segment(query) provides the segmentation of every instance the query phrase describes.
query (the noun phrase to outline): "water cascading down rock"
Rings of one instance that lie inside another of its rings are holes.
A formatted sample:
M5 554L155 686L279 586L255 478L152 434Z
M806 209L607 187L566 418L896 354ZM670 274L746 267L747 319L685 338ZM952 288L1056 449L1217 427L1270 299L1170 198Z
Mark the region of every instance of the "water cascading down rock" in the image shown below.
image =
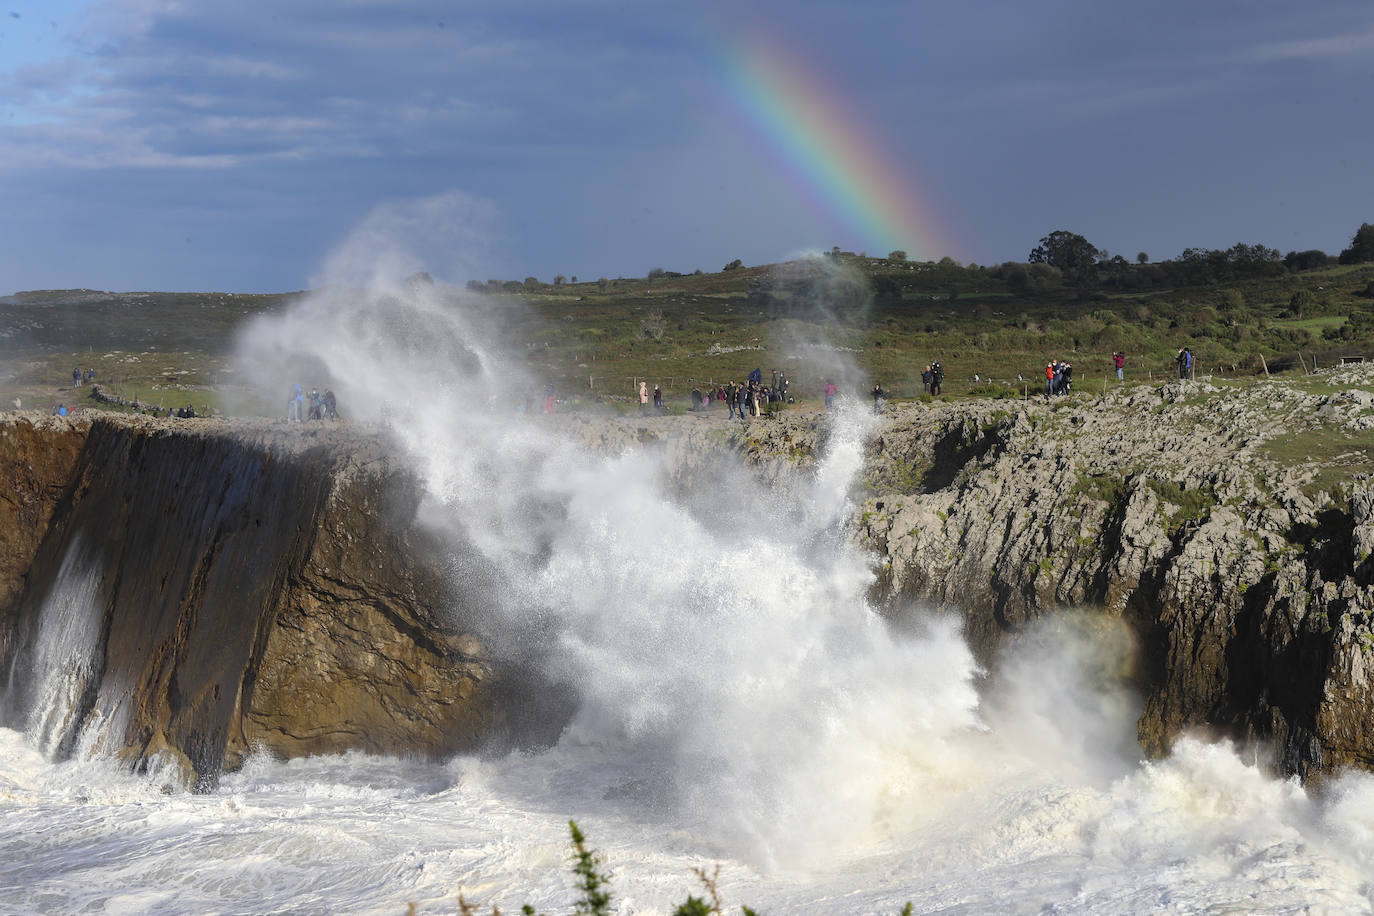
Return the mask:
M416 522L419 486L376 436L276 430L269 424L162 423L133 419L81 421L10 414L0 436L0 464L18 493L6 504L0 586L0 663L4 725L25 729L48 754L61 757L79 749L118 756L137 768L170 761L188 782L212 778L256 749L287 756L358 749L379 753L441 754L474 747L496 719L492 673L478 642L446 617L463 605L441 572L442 551Z

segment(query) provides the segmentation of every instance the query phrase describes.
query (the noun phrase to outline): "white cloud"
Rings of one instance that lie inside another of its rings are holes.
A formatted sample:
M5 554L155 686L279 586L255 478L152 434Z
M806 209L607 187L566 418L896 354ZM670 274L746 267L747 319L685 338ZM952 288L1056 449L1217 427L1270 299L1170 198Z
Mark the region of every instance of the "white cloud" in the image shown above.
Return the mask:
M1318 61L1366 55L1374 51L1374 25L1362 31L1350 31L1321 37L1280 41L1261 44L1243 53L1241 59L1260 63L1281 61L1308 60Z
M267 80L284 80L293 78L299 75L296 69L266 60L234 55L230 56L211 56L203 59L202 65L207 72L231 76Z

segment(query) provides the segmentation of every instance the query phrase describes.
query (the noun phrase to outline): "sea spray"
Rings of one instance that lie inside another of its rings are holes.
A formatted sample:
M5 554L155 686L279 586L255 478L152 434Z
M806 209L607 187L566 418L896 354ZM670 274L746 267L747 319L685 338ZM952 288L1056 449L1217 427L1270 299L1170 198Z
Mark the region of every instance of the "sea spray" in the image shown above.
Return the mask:
M502 644L492 649L542 673L545 690L570 692L578 705L562 739L637 764L606 792L627 801L648 793L664 815L761 862L798 864L831 853L834 835L861 847L886 797L912 791L913 773L940 770L941 746L952 733L976 726L975 664L950 621L934 619L919 635L897 634L867 605L871 561L847 542L848 496L873 419L858 408L834 416L825 454L810 479L794 483L782 501L742 466L728 466L717 493L725 515L748 523L724 525L707 498L680 505L663 488L668 471L651 450L625 455L592 455L537 417L518 414L502 394L527 390L536 384L513 370L488 304L476 296L402 287L383 290L329 291L283 318L258 323L246 339L258 357L294 340L289 362L316 367L342 392L342 401L367 411L369 392L424 391L424 399L388 418L451 525L499 571L504 589L489 598Z
M73 536L38 614L30 648L15 654L7 680L7 702L24 704L25 734L42 753L52 758L70 753L78 737L78 727L89 706L88 694L99 681L103 657L100 641L104 613L100 598L101 576L98 554L80 534Z

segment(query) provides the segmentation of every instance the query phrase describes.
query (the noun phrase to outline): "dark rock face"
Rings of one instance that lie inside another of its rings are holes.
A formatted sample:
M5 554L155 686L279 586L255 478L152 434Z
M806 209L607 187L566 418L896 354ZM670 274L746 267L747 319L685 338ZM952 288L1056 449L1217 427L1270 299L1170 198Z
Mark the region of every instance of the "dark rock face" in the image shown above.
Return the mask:
M0 671L7 672L6 719L19 723L51 699L43 686L61 672L38 670L55 658L80 674L64 693L73 707L51 719L46 746L60 755L89 740L139 766L170 757L188 778L208 779L255 747L286 755L360 748L381 752L442 753L473 746L491 717L489 671L477 641L458 632L441 613L451 604L437 567L441 555L415 523L419 487L376 439L320 436L306 431L104 418L60 429L34 491L58 497L46 527L6 541L6 582L22 575L25 584L0 610ZM67 611L74 644L89 644L88 658L54 652L53 608ZM0 445L11 468L32 452L32 434L19 419ZM67 593L88 596L73 616Z

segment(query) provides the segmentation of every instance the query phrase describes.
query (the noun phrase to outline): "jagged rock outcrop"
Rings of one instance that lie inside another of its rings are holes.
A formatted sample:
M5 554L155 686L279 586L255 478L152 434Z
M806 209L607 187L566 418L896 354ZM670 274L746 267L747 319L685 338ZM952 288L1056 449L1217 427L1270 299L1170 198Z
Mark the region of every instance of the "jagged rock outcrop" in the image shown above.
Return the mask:
M136 766L171 760L189 780L210 778L254 748L287 755L360 748L374 751L439 754L473 746L496 716L490 667L479 644L440 612L455 605L437 565L442 556L415 522L419 485L376 436L299 427L110 417L80 422L10 417L0 459L11 469L35 467L33 490L49 503L45 510L19 504L31 516L51 521L6 542L6 581L22 575L24 587L0 608L0 666L10 686L3 699L8 718L38 724L45 749L61 755L83 741L116 753ZM47 455L41 474L30 456ZM46 453L33 443L50 438Z
M1311 776L1341 765L1374 766L1374 697L1366 672L1374 654L1370 625L1374 604L1369 565L1372 442L1360 436L1374 416L1363 388L1325 395L1278 383L1238 388L1176 382L1161 389L1135 388L1096 398L1016 403L1011 409L978 403L899 411L873 444L869 483L876 493L863 506L860 536L881 558L880 599L890 604L911 600L947 605L963 612L968 634L984 657L1029 618L1063 605L1098 606L1131 622L1143 646L1138 681L1146 700L1139 730L1144 749L1162 754L1183 730L1201 726L1265 746L1281 770ZM1335 383L1374 385L1374 376L1347 373Z

